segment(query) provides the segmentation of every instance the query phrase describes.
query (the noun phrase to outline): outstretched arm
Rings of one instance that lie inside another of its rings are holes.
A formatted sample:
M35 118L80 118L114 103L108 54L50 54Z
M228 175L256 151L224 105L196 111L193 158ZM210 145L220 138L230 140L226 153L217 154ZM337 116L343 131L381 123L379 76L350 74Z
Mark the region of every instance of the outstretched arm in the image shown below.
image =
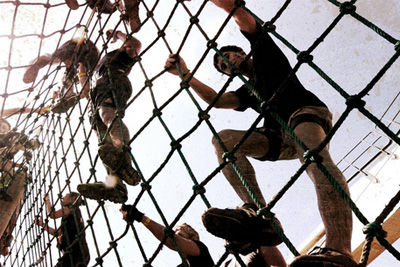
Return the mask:
M164 226L154 221L147 217L141 212L137 208L130 205L123 205L120 210L123 215L123 219L129 222L137 221L142 223L158 240L162 241L166 234ZM200 256L200 249L196 243L191 240L178 235L174 235L175 240L182 253L189 256ZM172 250L177 250L173 244L171 239L167 237L165 245Z
M248 33L253 34L255 33L257 29L256 26L256 22L252 15L248 13L243 9L242 8L238 8L233 15L233 17L240 30ZM224 10L228 13L229 13L236 7L235 2L235 0L209 0L213 3L218 7Z
M183 254L190 256L199 256L200 254L200 250L196 243L193 241L189 239L187 239L178 235L174 235L174 238L178 246ZM145 216L144 215L141 221L145 226L157 239L161 241L164 239L165 233L165 227ZM172 250L176 250L175 246L173 244L172 240L169 238L167 238L165 244L166 246Z
M192 77L189 84L193 89L198 96L208 104L211 104L213 100L218 96L215 90L198 80L194 77ZM184 61L181 57L174 54L170 54L170 55L166 62L165 67L169 72L175 75L178 75L178 70L175 63L179 62L180 71L184 75L185 79L189 77L190 73ZM223 93L213 107L219 108L230 109L237 109L240 105L240 100L235 94L228 92Z
M131 58L133 58L139 54L140 53L142 44L141 43L138 39L133 36L128 37L127 34L123 33L124 32L118 31L108 30L106 33L108 38L111 38L112 35L113 41L111 42L115 42L118 38L124 42L121 48L122 49L126 49L126 51Z
M6 117L19 114L34 113L43 114L47 112L47 107L39 108L31 109L33 108L20 107L22 108L16 108L4 109L1 111L2 117Z
M50 218L55 219L60 218L64 215L66 215L69 213L70 209L67 207L63 207L63 208L56 211L57 210L52 209L53 206L51 202L48 194L45 194L44 198L45 200L46 209L48 214Z

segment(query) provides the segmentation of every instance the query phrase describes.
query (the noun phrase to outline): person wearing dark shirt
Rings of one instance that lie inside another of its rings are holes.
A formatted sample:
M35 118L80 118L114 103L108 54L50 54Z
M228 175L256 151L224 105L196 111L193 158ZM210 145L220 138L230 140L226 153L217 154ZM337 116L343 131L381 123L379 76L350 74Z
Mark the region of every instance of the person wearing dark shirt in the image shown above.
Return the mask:
M107 30L107 36L114 41L119 39L123 41L123 45L118 49L106 53L99 63L96 70L98 74L98 78L95 87L90 90L90 100L92 107L92 114L91 118L92 124L97 133L101 143L98 152L100 158L107 169L111 173L108 177L111 181L105 181L108 183L102 183L82 184L78 185L77 190L84 196L91 199L98 200L104 199L118 203L123 203L128 199L126 186L122 181L126 182L129 185L137 185L140 180L138 172L133 168L129 153L122 148L124 147L130 139L129 130L122 120L124 116L128 100L132 94L132 86L128 76L136 60L141 48L141 42L133 36L129 36L119 31ZM119 116L115 119L116 112Z
M54 210L47 194L45 197L45 203L47 210L48 216L53 219L62 218L60 227L57 230L44 224L41 215L34 221L37 225L41 226L52 235L57 237L57 248L62 252L62 256L58 261L55 267L84 267L88 265L90 259L89 248L85 236L83 219L80 211L79 206L83 204L81 197L77 192L71 192L63 197L61 202L62 208L58 210Z
M176 227L174 234L174 238L179 249L182 253L190 267L209 267L214 266L213 260L205 244L200 241L198 233L188 224L185 223ZM129 223L133 223L135 221L142 223L158 240L162 241L166 235L165 227L147 217L135 207L131 205L121 205L120 211L123 215L123 219ZM171 238L166 238L165 245L172 250L176 250ZM185 266L183 263L178 266Z
M51 111L55 113L62 113L66 112L82 98L88 97L89 86L87 79L86 72L95 68L97 64L99 53L98 49L93 42L84 38L79 38L67 41L63 44L51 54L44 54L35 59L25 72L23 78L23 83L31 83L35 81L38 75L39 70L49 65L64 63L65 67L65 72L62 81L62 85L59 91L54 91L52 97L55 102L50 108ZM79 97L74 91L73 86L78 82L84 87ZM82 74L78 75L78 70Z
M240 74L249 78L250 88L244 86L233 92L225 92L216 101L213 107L243 111L250 108L263 115L264 121L263 126L252 132L234 154L236 164L243 174L255 197L260 203L262 208L266 203L256 179L255 172L247 157L262 161L287 160L297 158L304 164L304 151L272 116L269 111L264 111L263 101L268 101L269 107L293 129L296 136L311 150L318 147L332 127L332 114L324 103L310 91L306 90L295 75L288 77L292 69L286 57L263 28L256 21L253 16L240 7L233 14L233 18L244 36L251 43L252 57L248 59L246 54L240 47L228 46L220 49L224 58L219 55L214 56L214 64L219 71L227 75L235 75ZM317 253L298 257L290 266L296 267L303 266L357 266L351 255L352 216L351 210L316 164L312 163L307 167L306 172L314 183L318 200L318 205L326 233L326 248ZM212 208L203 215L203 221L208 231L227 240L239 239L243 242L248 236L252 244L258 242L261 246L275 246L277 234L271 235L270 218L266 218L255 212L253 208L244 206L236 209L222 209ZM206 103L211 104L218 96L215 90L193 77L182 58L171 54L164 66L173 74L178 75L177 65L179 61L180 72L191 87ZM225 176L241 199L246 203L255 203L231 165L229 164L222 170ZM349 189L345 178L333 161L326 146L319 153L322 163L348 195ZM217 134L227 150L231 151L247 132L234 130L223 130ZM236 7L234 0L210 0L218 7L229 13ZM213 142L220 163L226 162L225 151L214 137ZM259 101L258 97L264 100Z

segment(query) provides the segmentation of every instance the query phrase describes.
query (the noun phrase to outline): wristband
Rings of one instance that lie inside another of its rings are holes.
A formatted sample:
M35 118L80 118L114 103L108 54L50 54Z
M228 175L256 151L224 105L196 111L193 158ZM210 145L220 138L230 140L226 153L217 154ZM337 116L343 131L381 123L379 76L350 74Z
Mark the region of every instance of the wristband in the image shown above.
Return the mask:
M150 223L151 219L147 217L146 216L146 220L142 223L146 226Z
M80 77L88 75L85 73L79 73L78 76Z
M189 70L188 69L187 73L186 73L182 75L184 80L188 80L188 79L191 74Z

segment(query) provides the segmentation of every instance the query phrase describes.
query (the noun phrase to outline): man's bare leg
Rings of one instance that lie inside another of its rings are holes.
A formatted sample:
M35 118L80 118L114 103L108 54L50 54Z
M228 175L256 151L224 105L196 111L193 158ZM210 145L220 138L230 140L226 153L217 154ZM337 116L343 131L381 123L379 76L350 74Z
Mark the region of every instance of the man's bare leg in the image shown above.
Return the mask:
M268 144L268 139L263 135L254 131L241 146L234 156L237 160L235 162L241 172L257 198L264 207L266 204L256 178L255 172L247 157L262 157L267 153L269 145ZM225 176L237 194L244 203L253 203L253 200L246 189L243 185L232 166L228 163L222 171ZM224 130L218 133L226 148L230 151L233 149L234 145L240 141L246 132L245 131L229 130ZM223 154L225 153L219 144L216 138L213 138L212 142L216 150L217 157L220 164L224 163Z
M285 260L277 247L272 246L268 247L265 246L261 247L260 248L260 252L267 266L276 267L286 267L287 265L285 261Z
M351 256L352 217L351 210L333 187L329 181L325 176L318 168L316 164L311 164L306 170L315 185L317 196L320 214L325 227L326 237L326 247L336 250ZM298 125L295 129L295 133L305 144L310 149L314 149L321 143L325 136L323 129L318 124L307 122ZM349 195L349 189L345 178L331 158L328 148L324 148L320 153L323 158L323 164L328 170L345 192ZM303 155L304 151L297 145L298 154L301 161L304 162Z

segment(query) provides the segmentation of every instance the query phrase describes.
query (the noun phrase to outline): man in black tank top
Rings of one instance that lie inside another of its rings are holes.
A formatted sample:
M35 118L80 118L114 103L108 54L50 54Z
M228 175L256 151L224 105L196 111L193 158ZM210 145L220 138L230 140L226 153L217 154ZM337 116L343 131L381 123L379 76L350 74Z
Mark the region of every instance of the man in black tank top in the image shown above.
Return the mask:
M232 159L242 172L261 208L267 204L258 185L254 170L247 157L262 161L286 160L299 158L301 163L305 163L304 151L271 115L269 111L264 111L264 101L269 104L269 108L277 114L293 129L296 136L311 150L318 147L332 127L332 115L324 103L302 85L295 75L289 76L292 70L288 60L269 35L267 23L262 27L246 10L238 7L233 14L233 18L244 36L251 43L252 57L248 59L241 48L234 46L220 48L224 59L218 53L213 60L217 70L227 75L235 75L240 74L249 78L250 89L245 85L233 92L225 92L218 98L213 107L243 111L250 108L261 114L264 119L263 127L252 132L233 156L228 154L248 131L224 130L218 133L227 151L221 146L215 137L213 141L220 164ZM352 267L357 265L351 255L352 216L351 210L316 164L312 163L307 168L307 173L313 182L317 193L319 210L325 227L327 247L312 255L305 255L295 260L290 266L296 267L305 266L341 266ZM220 209L212 208L203 215L203 222L208 230L215 235L228 240L257 243L261 246L276 246L278 236L268 222L276 219L271 212L268 216L261 216L252 207L244 206L236 209ZM170 55L165 66L172 74L178 75L176 64L179 60L180 71L194 91L208 104L213 103L218 96L215 90L209 87L191 75L183 59L175 55ZM345 192L349 195L349 189L345 177L333 162L327 146L311 159L321 160L321 162ZM249 204L255 203L232 167L229 163L222 171L242 201ZM236 0L210 0L217 6L229 13L235 8ZM282 256L277 266L286 266Z
M128 76L136 60L141 48L141 44L139 40L132 36L128 36L120 31L114 32L110 29L107 33L108 38L119 39L123 40L123 45L118 49L109 52L104 55L97 67L98 77L95 87L90 92L90 99L92 106L93 115L91 117L92 124L97 133L101 143L98 153L103 163L111 175L109 177L113 181L108 181L111 186L104 183L80 184L77 189L80 193L86 197L97 200L104 199L118 203L124 203L127 199L127 191L123 181L130 185L137 185L140 180L139 174L132 166L127 144L130 139L129 130L122 120L127 106L127 102L132 93L132 87ZM114 122L115 114L120 115Z
M162 241L166 235L173 234L176 243L180 251L183 255L189 266L194 267L211 267L215 265L206 245L200 241L198 233L189 225L185 223L176 227L175 231L170 233L164 226L152 220L141 212L135 207L131 205L121 205L120 211L123 215L123 219L130 223L136 221L143 224L158 240ZM177 250L172 241L171 238L167 238L164 245L173 250ZM183 263L177 266L185 266ZM169 266L167 263L165 266Z

